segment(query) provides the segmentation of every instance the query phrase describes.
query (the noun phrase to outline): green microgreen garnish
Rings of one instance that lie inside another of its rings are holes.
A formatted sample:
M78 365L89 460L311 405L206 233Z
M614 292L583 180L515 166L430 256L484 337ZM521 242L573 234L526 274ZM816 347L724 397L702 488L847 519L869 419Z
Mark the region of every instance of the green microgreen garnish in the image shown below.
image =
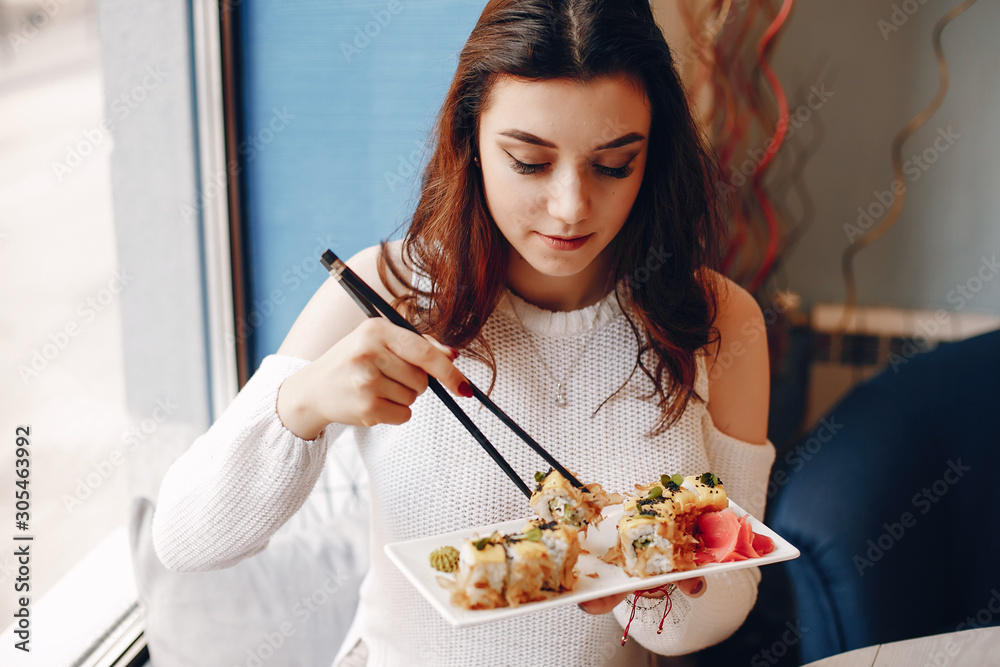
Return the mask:
M663 474L660 479L661 484L665 490L671 490L675 491L679 489L683 483L684 479L682 475L676 474L670 476Z
M704 484L710 487L714 487L722 484L721 480L713 473L707 472L700 476L699 480Z

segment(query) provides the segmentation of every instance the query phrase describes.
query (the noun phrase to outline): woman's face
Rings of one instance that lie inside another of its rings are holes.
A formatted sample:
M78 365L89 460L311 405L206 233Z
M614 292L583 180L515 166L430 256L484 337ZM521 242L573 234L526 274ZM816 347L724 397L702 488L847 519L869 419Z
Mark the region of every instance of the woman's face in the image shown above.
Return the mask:
M495 82L480 121L479 152L486 200L493 219L513 249L509 270L511 282L553 279L566 286L607 279L609 253L604 251L625 223L643 180L651 118L650 106L642 90L626 78L608 76L586 83L563 79L536 81L504 77Z

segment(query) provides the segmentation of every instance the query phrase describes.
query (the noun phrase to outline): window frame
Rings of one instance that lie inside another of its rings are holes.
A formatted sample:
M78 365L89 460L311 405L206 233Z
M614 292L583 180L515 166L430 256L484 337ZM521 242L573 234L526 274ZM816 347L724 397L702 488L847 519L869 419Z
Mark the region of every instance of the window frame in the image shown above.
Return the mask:
M191 109L194 143L177 147L178 152L191 151L196 182L190 185L197 195L198 239L202 271L200 294L183 295L200 300L204 319L204 350L207 405L193 411L207 416L210 424L222 413L249 376L248 342L236 335L236 323L245 312L245 282L241 251L239 170L236 151L238 135L237 61L234 21L235 10L240 0L193 0L188 6L189 80L193 105ZM145 636L145 613L137 594L136 599L115 617L105 632L83 651L74 664L80 667L138 667L149 663L149 653ZM104 58L104 68L119 66L112 58ZM127 157L123 168L134 167L134 157ZM128 24L129 17L123 16L115 27ZM176 31L176 26L164 26L163 33ZM125 333L137 337L146 332ZM187 288L177 288L178 297ZM131 580L132 572L121 572ZM114 14L114 7L104 10ZM212 195L221 191L225 196Z

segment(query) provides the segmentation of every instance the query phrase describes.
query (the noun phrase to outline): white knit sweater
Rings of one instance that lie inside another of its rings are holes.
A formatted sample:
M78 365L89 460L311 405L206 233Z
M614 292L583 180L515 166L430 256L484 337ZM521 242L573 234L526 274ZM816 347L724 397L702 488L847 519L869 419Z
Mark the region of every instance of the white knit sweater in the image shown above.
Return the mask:
M760 573L755 567L707 577L707 593L693 600L676 591L662 635L655 632L663 607L637 612L627 648L620 647L621 632L631 610L624 602L610 614L595 617L571 605L500 622L457 630L446 623L383 554L384 544L529 516L526 499L431 392L424 392L412 406L413 418L403 425L356 429L355 436L370 477L372 560L349 643L361 637L369 649L369 666L425 665L435 667L482 665L641 665L640 644L657 653L671 655L692 652L726 639L743 621L755 602ZM715 427L704 403L693 401L677 423L659 437L646 436L659 417L650 382L640 369L618 395L594 412L630 375L638 348L635 338L612 293L592 307L570 312L546 312L508 293L483 330L496 356L498 375L492 398L555 457L584 481L599 481L608 492L626 492L663 474L717 472L734 501L761 518L774 447L749 444L725 435ZM303 504L321 473L327 449L345 427L331 424L316 441L303 441L282 427L274 409L280 382L308 363L291 357L269 356L217 423L174 463L164 478L152 527L156 552L169 569L196 571L227 567L266 548L269 539ZM548 465L473 399L456 399L525 481ZM490 383L486 365L460 357L455 364L472 382L485 389ZM555 383L537 355L565 385L566 406L554 403ZM696 393L709 399L704 361L699 354ZM529 331L535 346L527 344L525 328Z

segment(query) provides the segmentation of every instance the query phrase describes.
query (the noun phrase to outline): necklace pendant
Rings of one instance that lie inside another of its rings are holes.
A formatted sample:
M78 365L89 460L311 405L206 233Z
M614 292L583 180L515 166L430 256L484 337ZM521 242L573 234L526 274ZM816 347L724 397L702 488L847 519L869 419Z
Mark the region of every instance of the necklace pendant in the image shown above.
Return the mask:
M557 383L557 389L555 401L556 405L565 406L566 402L562 392L562 387L561 383Z

